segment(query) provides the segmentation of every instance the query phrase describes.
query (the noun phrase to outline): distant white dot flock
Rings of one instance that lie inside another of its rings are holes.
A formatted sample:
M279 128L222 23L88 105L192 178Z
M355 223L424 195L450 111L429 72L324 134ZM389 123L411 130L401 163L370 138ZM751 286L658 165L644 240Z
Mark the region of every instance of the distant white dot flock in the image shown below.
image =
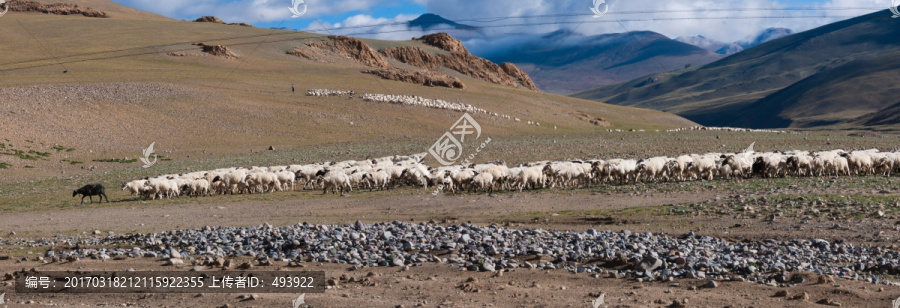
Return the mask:
M741 128L727 127L717 127L695 126L691 126L691 127L671 129L667 130L667 132L692 131L719 131L742 132L753 132L776 133L788 133L782 130L758 129Z
M409 95L397 95L383 94L365 93L360 95L361 99L365 101L398 104L412 106L417 106L438 109L474 113L478 113L506 119L513 119L508 115L500 114L495 112L491 112L481 108L470 105L472 104L454 103L438 99L432 99ZM307 91L307 96L346 96L352 91L323 89L311 89ZM519 122L518 117L514 121Z

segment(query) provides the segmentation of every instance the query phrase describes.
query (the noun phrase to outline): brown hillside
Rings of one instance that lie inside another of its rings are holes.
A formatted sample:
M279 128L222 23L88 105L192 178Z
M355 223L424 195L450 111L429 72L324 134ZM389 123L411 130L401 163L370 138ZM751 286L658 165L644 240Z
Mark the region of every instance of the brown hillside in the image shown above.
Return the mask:
M427 73L410 73L396 77L434 86L384 80L360 71L371 68L338 54L330 56L334 65L302 60L285 52L299 46L305 51L329 52L304 42L329 42L325 49L335 46L334 38L307 33L169 20L142 21L119 18L92 18L30 13L13 13L3 16L0 21L23 24L27 31L0 31L3 41L0 51L10 57L0 65L0 128L5 143L18 149L55 152L51 158L30 162L13 156L0 156L0 162L10 163L9 172L66 176L89 172L90 167L118 168L118 163L101 163L93 160L133 159L153 142L171 168L187 159L214 158L276 146L271 154L280 155L283 149L304 148L319 144L378 140L394 152L411 153L424 150L459 117L458 112L429 108L365 103L360 100L305 96L306 89L326 89L413 96L451 101L519 118L522 122L486 115L476 115L482 127L493 136L547 135L596 132L601 128L570 114L577 113L609 119L614 128L669 128L690 126L694 123L666 113L610 105L494 84L456 74L442 67L432 71L458 78L444 81ZM358 47L375 46L381 49L412 45L435 55L450 53L418 42L407 42L347 39ZM227 50L241 57L239 62L207 54L190 42L227 46ZM395 150L392 140L420 138L422 144L409 144L414 150ZM372 57L401 69L422 70L388 59L366 47ZM53 49L52 58L30 35L47 38L46 46L65 46ZM57 153L51 147L58 144L74 151ZM139 164L127 164L136 172L143 172ZM243 161L228 165L247 165L255 162ZM166 55L170 53L188 53L180 57ZM526 124L539 121L541 126Z
M431 71L416 71L394 68L383 68L385 69L366 70L362 72L375 75L384 79L431 86L453 88L463 89L465 86L458 78L443 74Z

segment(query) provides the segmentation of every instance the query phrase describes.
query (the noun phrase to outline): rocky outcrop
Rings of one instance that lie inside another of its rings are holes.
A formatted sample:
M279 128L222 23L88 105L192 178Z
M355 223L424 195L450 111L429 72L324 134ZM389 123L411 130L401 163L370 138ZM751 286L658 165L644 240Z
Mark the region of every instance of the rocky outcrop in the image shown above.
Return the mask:
M397 47L380 50L380 53L386 56L407 64L422 68L431 69L435 69L442 66L442 59L418 47L410 46L404 46L402 47Z
M437 54L416 46L406 46L386 48L377 52L364 42L355 38L343 36L329 36L327 40L308 43L306 47L301 46L286 52L288 54L323 63L336 63L342 61L339 57L352 59L366 66L382 69L364 71L364 73L374 74L385 79L435 86L455 88L464 88L463 84L458 78L433 71L446 67L470 77L501 85L513 87L522 87L537 91L536 87L528 75L512 63L496 64L490 61L470 54L460 41L445 33L436 33L416 39L451 53ZM425 69L425 71L406 70L392 67L385 57L416 67Z
M442 60L445 67L455 70L465 75L492 83L506 86L517 87L516 81L502 70L500 66L488 60L468 54L458 53L454 53L450 55L441 55Z
M67 3L43 4L34 1L20 0L8 0L7 4L10 11L19 12L35 12L58 15L82 15L87 17L104 18L109 17L107 13L87 7L83 7L76 4Z
M515 87L521 86L528 89L538 91L537 87L526 73L511 63L505 63L501 66L490 61L470 54L461 41L446 33L434 33L415 39L421 41L428 45L450 52L450 54L434 55L420 48L411 46L390 48L381 51L384 55L417 67L429 69L435 69L442 66L455 70L470 77L501 85Z
M227 47L223 45L209 45L202 43L197 43L196 45L202 47L202 52L210 54L216 56L222 56L231 58L235 58L238 56L233 53L229 51Z
M521 86L532 90L537 90L536 86L527 74L512 63L505 63L501 66L482 58L469 54L461 42L443 32L423 37L421 40L428 42L432 42L433 46L449 51L458 50L449 54L438 55L432 54L422 48L411 46L389 48L381 50L381 54L407 64L426 69L432 70L442 67L446 67L459 72L470 77L479 79L496 84L513 87ZM426 41L425 38L431 38Z
M214 16L203 16L193 21L196 22L208 22L213 23L226 24L222 20Z
M469 53L465 46L457 39L453 37L447 33L441 32L422 36L418 39L429 45L454 53L463 53L467 54Z
M528 74L519 68L514 64L509 62L505 62L500 65L501 69L508 75L514 78L524 87L533 90L538 90L536 86Z
M386 68L382 69L365 70L364 73L372 74L385 79L410 83L418 84L435 87L442 87L463 89L465 86L458 78L443 74L431 71L416 71L394 68Z
M297 47L293 49L286 52L287 54L303 58L309 60L319 62L324 62L319 59L319 53L315 52L308 48Z
M192 21L195 22L204 22L222 24L226 24L224 21L214 16L204 16ZM240 23L227 23L227 25L233 25L249 27L253 27L252 25L242 22Z
M391 65L377 52L364 42L356 38L344 36L339 36L333 35L328 37L328 40L316 42L308 43L309 47L341 55L354 60L366 66L380 68L387 68ZM288 54L297 55L313 60L317 58L314 52L298 50L296 47L293 51L288 51Z

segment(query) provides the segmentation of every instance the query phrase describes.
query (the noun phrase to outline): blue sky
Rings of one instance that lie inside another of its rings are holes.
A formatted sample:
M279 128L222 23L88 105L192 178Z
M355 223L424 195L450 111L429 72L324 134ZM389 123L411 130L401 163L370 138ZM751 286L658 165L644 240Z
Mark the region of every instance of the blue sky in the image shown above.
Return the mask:
M396 23L410 20L426 12L438 14L452 20L464 20L467 25L486 26L484 35L488 37L512 34L540 34L562 29L569 29L584 35L641 30L655 31L671 37L686 35L701 35L724 41L736 41L769 27L785 27L797 31L802 31L850 17L887 9L892 0L705 0L683 1L635 0L604 0L609 6L609 14L597 19L590 17L592 0L501 0L479 1L445 0L303 0L309 10L301 18L290 18L291 0L112 0L124 5L174 18L191 20L204 15L214 15L228 22L246 22L259 27L269 28L276 27L313 31L326 27L332 33L400 40L423 34L422 29L412 29ZM812 10L785 10L809 6ZM512 17L500 21L496 17Z

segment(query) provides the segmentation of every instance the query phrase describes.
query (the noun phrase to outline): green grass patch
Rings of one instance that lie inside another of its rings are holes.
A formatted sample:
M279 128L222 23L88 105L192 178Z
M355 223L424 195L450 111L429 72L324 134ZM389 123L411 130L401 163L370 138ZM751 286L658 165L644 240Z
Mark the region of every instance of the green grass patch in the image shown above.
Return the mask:
M137 162L137 159L129 159L116 158L112 159L97 159L91 160L95 162L115 163L133 163Z
M33 150L29 150L28 153L31 154L46 158L51 156L51 153L49 152L42 152Z
M6 163L0 162L0 169L7 169L10 165Z

